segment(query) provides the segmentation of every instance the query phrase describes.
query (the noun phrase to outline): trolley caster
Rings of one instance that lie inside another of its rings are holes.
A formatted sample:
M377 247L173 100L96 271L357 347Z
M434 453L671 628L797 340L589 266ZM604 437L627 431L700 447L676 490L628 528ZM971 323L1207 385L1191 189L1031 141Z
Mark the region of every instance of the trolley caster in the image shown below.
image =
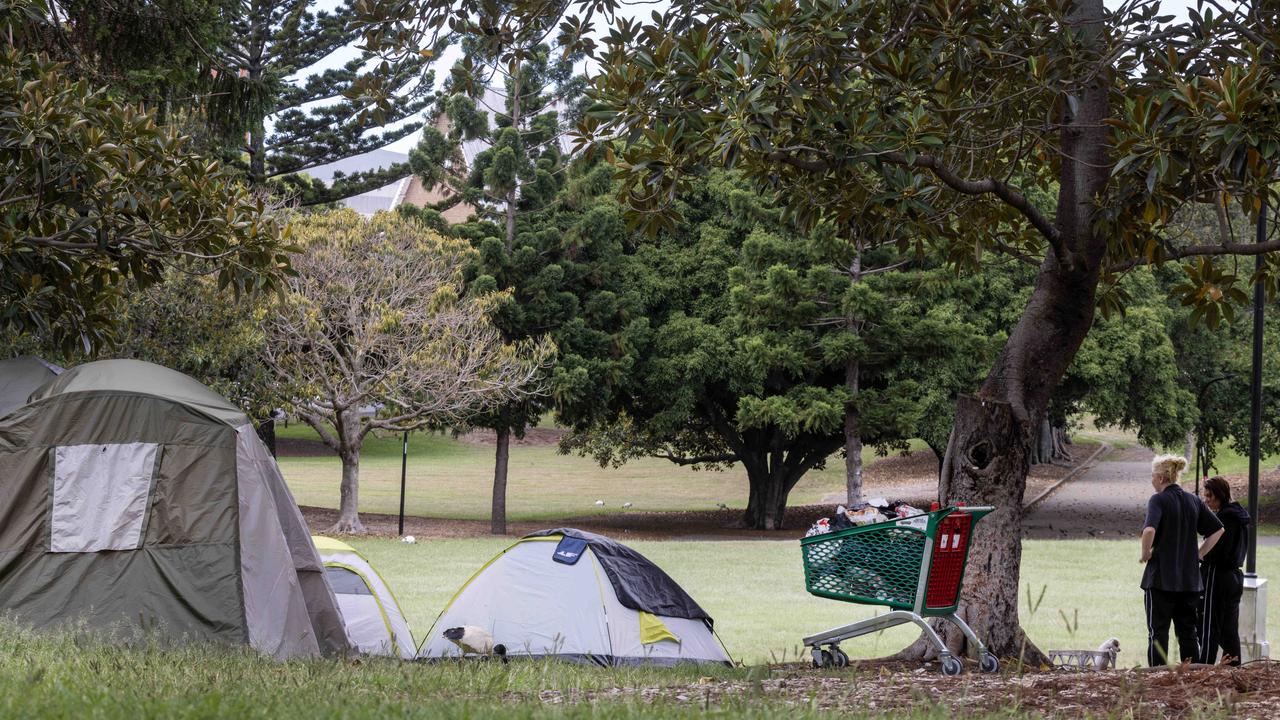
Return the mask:
M832 645L829 649L833 659L834 668L843 668L848 667L850 661L848 656L837 646Z
M942 673L946 676L957 676L963 673L963 665L961 661L953 656L948 654L941 657L941 667Z
M999 671L1000 667L998 658L990 652L983 652L980 658L980 670L985 673L995 673Z
M818 669L830 667L834 661L833 656L829 651L820 649L816 646L812 648L813 667Z

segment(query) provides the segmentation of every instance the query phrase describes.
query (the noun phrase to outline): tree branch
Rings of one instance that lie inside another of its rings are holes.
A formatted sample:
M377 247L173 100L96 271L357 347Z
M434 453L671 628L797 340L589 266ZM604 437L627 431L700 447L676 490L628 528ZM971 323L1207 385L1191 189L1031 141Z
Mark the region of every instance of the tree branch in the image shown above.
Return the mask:
M1195 245L1180 249L1168 249L1162 261L1176 260L1188 257L1233 255L1252 256L1274 252L1280 252L1280 239L1261 243L1234 243L1215 245ZM1154 264L1156 260L1145 258L1135 258L1117 265L1109 266L1103 271L1107 274L1123 272L1138 266Z

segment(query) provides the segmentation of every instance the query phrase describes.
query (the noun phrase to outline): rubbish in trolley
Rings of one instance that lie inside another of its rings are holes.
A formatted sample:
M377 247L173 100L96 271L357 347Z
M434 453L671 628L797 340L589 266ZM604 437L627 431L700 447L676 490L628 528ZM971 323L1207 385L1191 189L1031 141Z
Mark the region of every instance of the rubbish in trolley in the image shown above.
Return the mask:
M902 501L888 501L882 498L875 498L850 508L840 505L832 517L818 519L806 533L806 537L838 531L854 526L872 524L890 520L922 515L922 511Z
M845 667L849 659L838 646L842 641L910 622L916 624L938 651L944 675L959 675L963 670L962 662L951 653L925 618L942 617L957 626L977 653L982 672L997 672L1000 662L956 613L974 524L996 509L992 507L950 507L809 536L800 541L807 591L814 595L852 603L887 606L891 611L869 619L814 634L803 639L803 644L810 649L816 667Z

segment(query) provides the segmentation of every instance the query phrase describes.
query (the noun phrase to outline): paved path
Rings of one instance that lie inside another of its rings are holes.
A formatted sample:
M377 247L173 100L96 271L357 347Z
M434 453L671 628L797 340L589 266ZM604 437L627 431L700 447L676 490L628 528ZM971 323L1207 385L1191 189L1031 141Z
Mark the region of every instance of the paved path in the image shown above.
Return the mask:
M1132 448L1112 456L1117 459L1101 461L1077 478L1066 483L1032 510L1024 519L1024 537L1041 539L1088 538L1135 540L1140 531L1147 501L1153 491L1150 485L1151 452L1140 448ZM1261 545L1280 545L1280 536L1263 536L1258 539Z

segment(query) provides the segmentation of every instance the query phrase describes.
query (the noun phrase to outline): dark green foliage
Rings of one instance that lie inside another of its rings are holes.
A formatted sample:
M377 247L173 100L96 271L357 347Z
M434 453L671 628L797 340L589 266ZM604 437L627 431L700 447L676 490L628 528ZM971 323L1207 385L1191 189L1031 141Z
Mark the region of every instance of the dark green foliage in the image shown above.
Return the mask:
M402 165L341 178L328 187L295 175L316 167L384 147L418 130L423 124L414 118L433 100L429 58L419 55L397 64L371 62L374 56L364 51L342 65L295 80L291 79L358 40L356 34L347 29L353 14L349 2L330 10L317 10L315 0L239 0L229 19L230 34L214 51L216 76L205 112L210 123L227 145L232 158L247 153L246 169L254 185L274 181L305 205L329 203L379 187L407 175L408 169ZM360 111L360 87L373 82L391 89L390 110L378 123Z
M172 268L214 275L219 286L242 292L274 288L288 267L282 218L262 198L252 196L216 163L190 150L189 139L156 124L154 116L115 100L105 91L92 89L86 81L71 82L64 66L11 47L0 54L0 106L9 115L0 128L0 241L0 327L11 333L38 335L41 343L88 350L103 343L117 322L119 303L128 292L160 283Z

